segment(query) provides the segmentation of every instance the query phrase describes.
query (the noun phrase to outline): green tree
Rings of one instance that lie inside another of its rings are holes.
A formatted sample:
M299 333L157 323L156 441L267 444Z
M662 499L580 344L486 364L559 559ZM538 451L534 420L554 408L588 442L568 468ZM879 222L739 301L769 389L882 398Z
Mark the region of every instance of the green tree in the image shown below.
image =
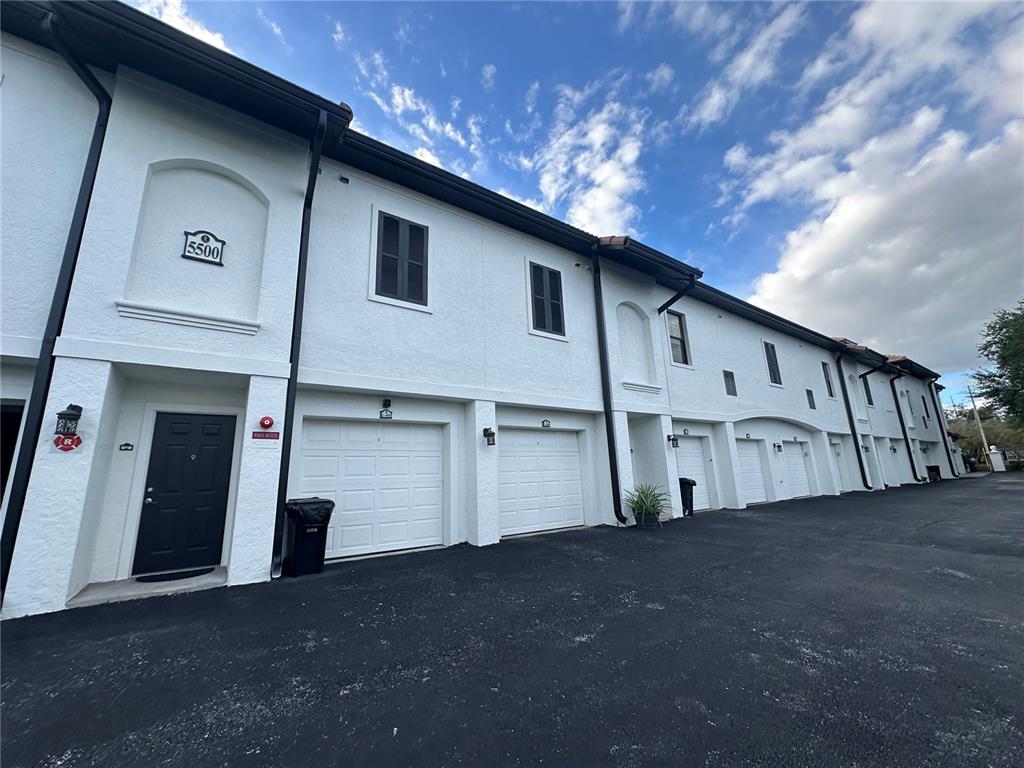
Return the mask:
M975 371L972 375L980 395L997 415L1017 426L1024 427L1024 299L1020 299L1015 309L1001 309L996 311L993 318L984 325L978 351L982 356L994 363L994 367Z

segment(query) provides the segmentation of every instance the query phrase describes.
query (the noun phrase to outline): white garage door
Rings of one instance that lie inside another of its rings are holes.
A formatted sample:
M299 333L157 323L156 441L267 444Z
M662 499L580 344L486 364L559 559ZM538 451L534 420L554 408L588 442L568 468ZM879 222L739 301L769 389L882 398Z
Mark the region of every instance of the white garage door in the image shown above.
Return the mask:
M763 470L758 441L742 439L737 439L737 448L739 461L740 485L745 503L763 502L767 500Z
M499 431L499 505L501 534L506 535L582 525L584 521L579 449L577 433L545 430L524 430L504 428Z
M307 419L303 423L299 495L331 498L337 502L329 530L326 557L333 558L442 544L443 536L443 434L440 426L373 422Z
M694 488L693 501L695 511L710 508L710 499L708 481L708 461L704 449L704 441L698 437L679 437L679 444L675 451L679 477L685 477L695 480L697 484Z
M786 487L790 497L801 497L810 495L810 490L804 446L802 443L785 443L783 452L785 467Z

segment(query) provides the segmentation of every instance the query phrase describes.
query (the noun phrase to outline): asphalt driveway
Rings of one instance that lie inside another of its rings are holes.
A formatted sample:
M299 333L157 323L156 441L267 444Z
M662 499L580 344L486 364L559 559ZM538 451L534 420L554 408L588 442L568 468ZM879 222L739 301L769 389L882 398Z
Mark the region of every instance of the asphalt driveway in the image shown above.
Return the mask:
M322 576L77 610L2 624L2 757L4 766L404 766L879 765L1024 766L1024 478L1005 475L703 514L650 533L602 528L520 539L484 549L466 547L331 566Z

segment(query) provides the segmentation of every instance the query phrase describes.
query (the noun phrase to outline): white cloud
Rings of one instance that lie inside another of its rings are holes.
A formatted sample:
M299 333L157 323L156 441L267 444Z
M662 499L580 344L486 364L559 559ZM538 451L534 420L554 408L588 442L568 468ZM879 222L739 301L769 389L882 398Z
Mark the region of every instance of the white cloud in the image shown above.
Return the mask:
M525 100L526 110L528 114L532 114L536 107L536 103L540 88L540 84L538 81L534 81L529 88L525 96Z
M419 147L413 152L414 156L421 160L439 167L443 167L442 163L435 153L424 147Z
M719 78L707 84L698 98L687 122L688 127L703 130L725 119L731 112L744 92L761 86L775 74L777 60L782 47L797 30L803 19L804 9L799 5L787 5L771 21L757 32L745 48L733 57Z
M851 169L841 176L840 191L826 214L811 217L789 234L776 270L758 278L751 301L830 334L847 336L887 352L904 354L940 371L964 370L976 364L975 350L978 330L994 308L1012 304L1024 291L1024 223L1023 122L1009 122L1001 136L973 150L962 132L949 131L927 145L919 156L913 146L923 127L912 122L851 156Z
M675 70L669 65L663 62L657 67L649 72L644 76L651 93L656 93L664 90L673 84L675 77Z
M481 84L486 91L489 91L493 89L497 68L494 64L485 64L481 70Z
M374 50L368 59L357 52L352 53L357 68L361 76L369 81L372 87L378 87L389 84L390 76L387 68L386 59L381 50Z
M336 47L340 48L345 42L347 38L345 30L341 23L335 20L331 37Z
M517 195L503 187L498 190L498 193L528 207L535 209L543 213L548 213L541 201L535 198L517 196Z
M460 111L461 107L462 99L456 96L452 96L450 100L450 108L451 116L453 119L457 117Z
M263 24L268 27L280 43L286 47L290 48L285 37L282 27L275 21L269 18L264 12L262 7L257 7L257 15Z
M204 42L232 54L232 49L228 46L222 34L209 29L189 14L187 6L183 0L139 0L139 8L148 14Z
M848 336L887 352L905 354L940 371L960 371L976 365L976 333L995 307L1012 304L1024 291L1024 58L1021 54L1023 17L1002 4L882 4L861 6L853 15L847 34L835 36L803 75L801 88L844 72L804 123L771 136L769 150L757 156L742 144L728 150L723 161L733 176L722 195L737 202L721 223L735 228L754 205L766 201L792 202L809 207L803 221L788 233L775 269L755 280L753 302L829 334Z

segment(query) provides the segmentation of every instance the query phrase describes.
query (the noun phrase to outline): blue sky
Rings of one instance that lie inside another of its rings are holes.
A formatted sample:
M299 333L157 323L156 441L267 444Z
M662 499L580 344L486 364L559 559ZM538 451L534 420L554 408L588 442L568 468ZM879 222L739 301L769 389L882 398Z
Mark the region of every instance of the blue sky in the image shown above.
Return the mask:
M948 375L955 390L964 370L976 366L977 331L995 308L1012 305L1024 291L1024 22L1021 4L671 3L431 3L184 2L180 0L137 0L147 12L354 110L357 129L597 234L629 234L705 270L706 281L830 335L845 335L888 353L906 354Z

